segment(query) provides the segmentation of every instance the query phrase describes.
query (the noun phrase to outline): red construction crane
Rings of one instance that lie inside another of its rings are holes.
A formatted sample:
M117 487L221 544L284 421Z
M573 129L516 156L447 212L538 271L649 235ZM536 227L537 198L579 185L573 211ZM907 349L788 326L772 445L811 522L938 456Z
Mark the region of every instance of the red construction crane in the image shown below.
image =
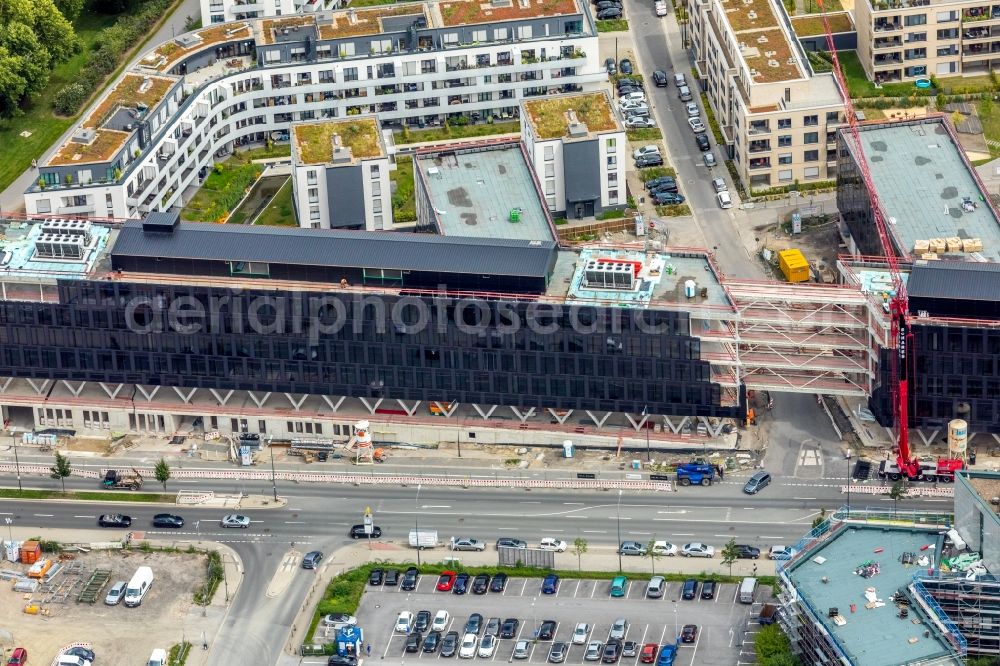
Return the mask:
M829 22L822 0L817 0L824 26L827 45L832 59L833 73L844 101L846 117L857 164L871 204L871 208L883 253L888 264L893 288L888 304L891 321L891 338L889 343L896 352L891 354L890 391L894 419L897 429L896 460L883 462L879 473L895 480L903 476L910 480L953 481L955 471L964 467L963 460L942 458L935 461L921 461L911 452L908 439L909 371L908 354L912 354L914 345L908 322L908 296L877 191L874 186L866 156L863 149L857 117L838 56Z

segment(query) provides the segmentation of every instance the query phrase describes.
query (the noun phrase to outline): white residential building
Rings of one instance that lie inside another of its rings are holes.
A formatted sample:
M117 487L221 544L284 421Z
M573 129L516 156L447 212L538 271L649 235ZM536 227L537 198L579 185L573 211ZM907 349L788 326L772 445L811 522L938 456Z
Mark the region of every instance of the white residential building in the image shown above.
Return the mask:
M342 4L340 0L200 0L202 26L206 26L240 20L281 16L288 16L293 14L310 13L337 8Z

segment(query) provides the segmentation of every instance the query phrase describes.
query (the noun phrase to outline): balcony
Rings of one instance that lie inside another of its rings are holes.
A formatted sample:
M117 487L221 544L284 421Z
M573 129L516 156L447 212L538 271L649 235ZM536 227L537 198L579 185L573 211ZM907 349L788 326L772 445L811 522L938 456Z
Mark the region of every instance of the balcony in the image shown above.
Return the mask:
M878 38L874 40L873 48L876 50L887 48L893 48L902 46L902 41L900 37L896 36L891 38Z
M748 145L748 152L753 153L763 152L771 150L770 143L769 141L751 141Z
M756 122L751 122L748 131L749 135L753 136L758 135L769 134L771 131L768 123L766 122L754 121Z
M771 168L771 163L770 158L757 158L755 159L750 159L748 163L748 167L752 170L767 169Z
M887 21L879 19L875 21L874 28L874 32L889 32L899 30L903 27L900 22L892 21Z
M990 29L987 27L976 27L978 28L968 29L963 32L963 40L969 41L970 40L975 40L988 39L990 36Z
M902 63L902 58L899 53L893 53L891 54L883 54L875 55L873 59L874 65L875 67L891 65L898 65Z

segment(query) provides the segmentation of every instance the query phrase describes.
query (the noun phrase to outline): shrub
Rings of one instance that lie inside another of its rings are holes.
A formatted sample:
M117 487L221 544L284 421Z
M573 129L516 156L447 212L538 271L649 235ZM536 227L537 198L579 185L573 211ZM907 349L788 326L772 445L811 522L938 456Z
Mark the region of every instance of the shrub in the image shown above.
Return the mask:
M90 88L80 82L76 82L65 86L57 92L53 103L53 107L56 113L67 116L72 115L79 109L88 98L91 92Z

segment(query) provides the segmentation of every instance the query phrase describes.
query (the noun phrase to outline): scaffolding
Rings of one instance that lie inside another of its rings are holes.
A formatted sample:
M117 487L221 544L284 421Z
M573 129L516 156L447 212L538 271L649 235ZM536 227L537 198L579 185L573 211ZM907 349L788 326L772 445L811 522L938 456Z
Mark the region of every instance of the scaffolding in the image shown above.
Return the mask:
M1000 578L993 575L980 575L968 580L964 573L934 572L916 577L915 584L921 586L947 616L958 628L967 643L969 655L1000 655Z

